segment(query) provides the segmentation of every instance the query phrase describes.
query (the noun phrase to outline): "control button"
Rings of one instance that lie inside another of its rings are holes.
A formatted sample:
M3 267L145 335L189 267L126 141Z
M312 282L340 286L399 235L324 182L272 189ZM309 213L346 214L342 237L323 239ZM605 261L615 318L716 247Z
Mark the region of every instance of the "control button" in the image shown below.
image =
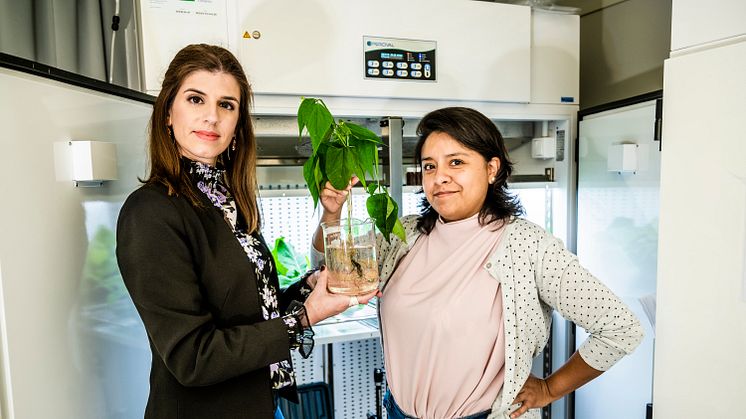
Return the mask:
M414 70L421 70L422 68L422 64L418 63L412 63L411 65L411 69Z
M375 68L379 67L380 64L379 61L375 60L368 60L367 65L368 67Z
M424 67L424 75L426 78L430 78L431 75L430 64L425 64Z
M392 68L394 67L394 63L390 61L384 61L383 63L383 67L386 68Z
M406 70L397 70L396 74L397 74L398 77L407 77L408 75L408 71Z
M394 70L388 69L384 69L382 72L384 76L393 76L394 74Z
M420 71L412 71L411 74L411 76L415 78L419 78L422 77L422 72Z
M408 67L408 63L404 62L397 62L396 65L397 68L400 69L407 69Z
M378 76L380 74L380 70L376 68L369 68L367 71L368 75L374 76Z

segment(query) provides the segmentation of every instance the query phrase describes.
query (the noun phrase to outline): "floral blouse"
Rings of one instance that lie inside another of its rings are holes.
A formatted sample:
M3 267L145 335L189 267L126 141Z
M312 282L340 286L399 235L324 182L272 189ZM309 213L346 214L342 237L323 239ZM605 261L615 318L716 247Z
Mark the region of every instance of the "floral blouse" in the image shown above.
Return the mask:
M223 212L224 218L231 227L236 238L242 247L253 266L259 292L260 302L264 319L268 320L280 317L278 294L279 290L272 284L271 279L275 272L270 253L258 231L247 235L246 229L237 224L237 207L234 199L227 187L224 180L225 170L214 167L201 162L190 161L190 171L198 189L218 208ZM273 390L293 385L295 381L293 369L289 360L284 360L270 365L270 374ZM295 316L283 316L289 331L294 330L296 321Z

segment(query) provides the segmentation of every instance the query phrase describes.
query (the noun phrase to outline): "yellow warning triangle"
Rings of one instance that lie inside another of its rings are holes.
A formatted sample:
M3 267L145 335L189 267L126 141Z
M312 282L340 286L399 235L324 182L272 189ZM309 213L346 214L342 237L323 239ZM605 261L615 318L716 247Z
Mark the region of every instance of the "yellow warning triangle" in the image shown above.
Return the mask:
M243 38L247 39L252 37L251 36L248 32L249 31L245 31L243 35Z

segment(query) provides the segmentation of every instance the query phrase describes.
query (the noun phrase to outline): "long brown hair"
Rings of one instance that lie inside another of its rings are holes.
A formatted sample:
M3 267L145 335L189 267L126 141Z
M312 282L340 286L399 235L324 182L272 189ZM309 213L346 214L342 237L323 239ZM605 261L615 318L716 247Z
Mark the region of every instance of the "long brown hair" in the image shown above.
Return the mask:
M513 164L509 158L503 137L493 122L481 113L471 108L459 107L449 107L433 111L424 116L417 128L418 142L415 148L415 160L418 165L422 165L422 149L429 135L436 132L440 132L448 134L465 147L477 152L488 162L495 157L499 159L500 165L493 184L489 185L483 205L479 213L479 221L481 225L493 223L507 223L512 217L521 216L524 212L518 198L510 193L507 183L513 169ZM425 234L429 234L434 227L439 216L425 196L420 203L422 210L417 226L418 230Z
M157 183L167 186L169 195L183 195L196 207L203 207L199 194L181 163L181 156L177 144L168 131L167 123L170 110L179 89L186 78L196 71L222 72L233 76L238 84L240 90L239 117L235 132L235 151L231 150L232 145L218 157L226 169L227 181L249 233L258 230L261 224L257 201L256 158L256 143L253 125L249 111L252 101L252 91L246 76L238 60L230 51L218 46L202 44L192 44L181 49L172 60L165 74L160 92L155 101L148 132L150 169L149 176L143 182L149 184Z

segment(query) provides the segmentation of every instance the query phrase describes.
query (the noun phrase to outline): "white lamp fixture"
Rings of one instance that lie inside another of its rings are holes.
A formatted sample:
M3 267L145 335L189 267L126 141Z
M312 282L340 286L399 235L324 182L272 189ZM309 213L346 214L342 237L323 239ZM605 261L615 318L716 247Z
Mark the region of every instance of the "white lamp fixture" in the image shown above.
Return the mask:
M551 159L556 157L556 145L554 137L540 137L532 139L531 148L531 157L535 159Z
M55 156L57 180L73 180L76 187L95 187L102 186L104 181L117 180L118 176L117 168L116 145L112 143L97 141L68 141L55 143Z
M626 173L634 173L639 170L638 151L639 146L636 144L613 144L608 147L607 164L607 170L611 172Z

